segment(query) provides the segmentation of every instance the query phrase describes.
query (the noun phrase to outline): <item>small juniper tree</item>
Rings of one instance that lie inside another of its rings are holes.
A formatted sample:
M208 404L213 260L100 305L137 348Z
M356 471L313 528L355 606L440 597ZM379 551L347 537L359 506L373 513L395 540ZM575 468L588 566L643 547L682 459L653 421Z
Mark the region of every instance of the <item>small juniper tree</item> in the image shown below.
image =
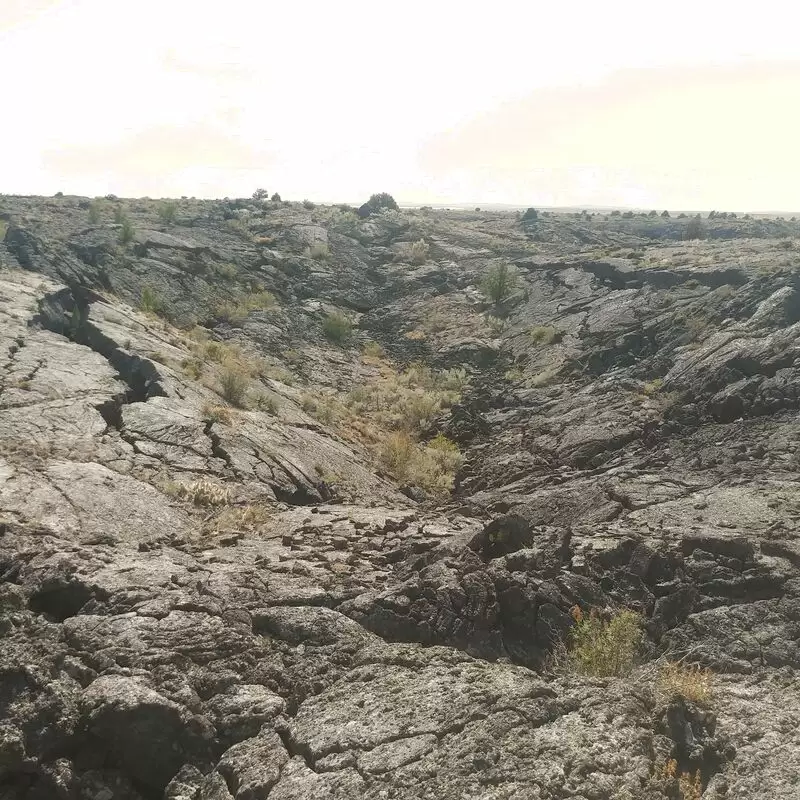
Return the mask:
M512 266L502 262L501 264L491 267L483 280L481 288L486 295L495 305L499 305L511 296L515 289L518 283L518 277L516 272Z
M707 229L699 214L698 214L689 221L686 230L686 239L705 239L707 236Z
M371 195L368 201L359 208L357 213L363 218L368 217L382 210L398 210L398 206L394 198L389 194L384 192Z

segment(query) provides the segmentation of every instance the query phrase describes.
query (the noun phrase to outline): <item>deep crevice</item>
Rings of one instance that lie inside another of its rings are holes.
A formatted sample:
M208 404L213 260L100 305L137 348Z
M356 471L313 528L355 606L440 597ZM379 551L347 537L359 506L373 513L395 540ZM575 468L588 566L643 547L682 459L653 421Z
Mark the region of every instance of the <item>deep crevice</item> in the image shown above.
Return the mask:
M90 348L108 361L128 388L119 404L146 402L150 398L167 394L161 383L161 376L153 362L123 350L117 343L89 321L90 304L103 298L83 287L71 287L46 295L40 300L38 313L31 320L31 325L37 325ZM115 426L116 416L106 402L98 410L107 422Z
M227 467L233 469L232 461L230 455L222 446L221 439L213 430L214 421L207 421L204 427L204 433L210 439L212 453L215 457L224 461Z

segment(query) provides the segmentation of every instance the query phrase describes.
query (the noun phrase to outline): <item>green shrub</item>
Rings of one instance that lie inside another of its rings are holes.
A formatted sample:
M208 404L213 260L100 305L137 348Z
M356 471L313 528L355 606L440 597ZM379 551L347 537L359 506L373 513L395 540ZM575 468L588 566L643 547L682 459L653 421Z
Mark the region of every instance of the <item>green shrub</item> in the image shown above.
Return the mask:
M402 424L405 429L411 431L421 430L427 427L441 410L441 397L437 394L425 391L416 391L405 396L399 404Z
M267 291L252 293L232 301L224 301L215 305L212 311L215 320L239 326L244 322L251 311L269 309L274 307L276 303L274 295Z
M252 194L252 199L256 201L261 201L265 200L268 196L268 192L263 188L259 188Z
M699 214L689 220L686 230L686 239L705 239L707 236L707 229Z
M98 198L90 202L88 211L88 215L90 224L95 225L99 223L101 216L101 214L105 207L105 201L100 198Z
M223 371L220 378L221 393L225 400L234 406L243 407L250 382L250 376L241 368L234 366L228 366Z
M251 234L249 220L245 218L232 218L225 221L225 227L232 233L246 240L251 240Z
M559 340L561 334L555 327L549 326L536 326L529 330L529 336L534 343L541 344L551 344Z
M379 452L379 459L383 467L396 478L401 480L407 475L414 455L415 447L414 443L407 433L401 432L389 435L382 443Z
M215 265L210 269L214 275L227 280L234 280L238 274L238 267L234 264L227 263Z
M323 322L323 333L329 340L337 343L341 343L347 340L350 336L352 332L352 323L348 317L338 312L332 312L327 316Z
M139 307L141 311L158 315L164 314L165 304L163 299L158 292L149 286L144 286L141 291L140 302Z
M384 210L398 210L398 206L393 197L389 194L384 192L371 195L368 201L358 208L357 212L360 217L365 218Z
M459 448L457 444L439 432L436 437L428 443L427 447L433 451L434 458L444 472L453 473L460 467L463 459Z
M411 245L411 263L414 265L423 265L428 260L429 245L422 239Z
M363 345L362 352L364 356L372 358L381 358L386 354L380 344L374 341L370 340Z
M302 202L303 207L308 210L312 210L316 208L316 204L308 199L304 199Z
M484 318L491 333L495 336L501 336L505 330L507 324L505 320L497 316L488 316Z
M174 223L178 208L177 202L173 200L168 200L160 203L157 208L157 213L160 220L165 223L170 224Z
M640 615L630 610L620 610L606 623L594 611L587 616L576 606L573 610L574 625L569 634L570 645L567 655L567 662L571 670L580 674L601 677L608 677L629 675L634 666L643 641L643 634Z
M276 202L278 203L283 202L279 193L275 192L270 198L272 202Z
M133 240L135 233L135 229L130 219L126 216L124 216L120 224L119 242L124 245L129 243Z
M514 268L510 265L504 263L490 268L483 281L481 287L485 295L496 305L503 303L514 291L518 283L518 277Z
M465 368L454 367L449 369L445 370L440 373L438 383L444 389L450 391L461 392L468 382L469 377Z
M321 261L326 260L330 257L330 252L329 245L325 242L318 241L312 244L309 249L309 255L312 259Z

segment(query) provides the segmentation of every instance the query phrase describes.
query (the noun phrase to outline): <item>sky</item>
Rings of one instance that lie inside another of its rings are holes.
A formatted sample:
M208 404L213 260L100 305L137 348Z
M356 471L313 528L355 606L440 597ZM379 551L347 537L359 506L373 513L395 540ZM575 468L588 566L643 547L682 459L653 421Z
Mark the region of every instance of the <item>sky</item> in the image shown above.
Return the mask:
M259 187L294 200L361 202L374 192L389 191L400 203L503 203L527 206L604 206L752 211L800 211L800 6L787 0L721 1L573 0L569 3L496 0L489 4L434 0L397 2L306 0L302 3L247 0L0 0L0 66L2 101L0 193L144 196L248 196Z

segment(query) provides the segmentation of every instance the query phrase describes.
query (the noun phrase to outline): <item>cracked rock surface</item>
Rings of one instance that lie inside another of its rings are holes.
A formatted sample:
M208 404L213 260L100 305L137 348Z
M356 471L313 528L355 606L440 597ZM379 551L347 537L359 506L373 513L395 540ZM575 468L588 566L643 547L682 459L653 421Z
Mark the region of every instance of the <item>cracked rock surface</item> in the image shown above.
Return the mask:
M691 796L663 768L673 759L682 774L697 775L703 800L800 797L800 422L800 284L794 222L727 218L710 221L707 242L682 241L683 220L556 215L525 223L512 213L401 211L357 221L342 210L253 201L181 201L175 224L160 223L155 202L126 201L136 236L123 245L109 208L92 223L87 199L0 197L5 233L0 248L0 799L5 800L559 800L677 800ZM425 419L421 437L448 436L464 454L451 492L439 495L385 467L362 419L344 423L323 400L355 396L360 386L413 365L464 374L461 396ZM573 608L629 608L641 614L646 634L641 663L628 678L588 678L550 669L551 655L573 626ZM707 707L659 691L655 667L665 658L686 657L714 671L714 695ZM487 269L511 262L520 280L495 308L480 291ZM229 362L248 366L248 397L225 400L224 371ZM349 315L354 331L339 344L326 338L323 323L333 310ZM411 264L411 245L423 237L429 246L426 264Z

